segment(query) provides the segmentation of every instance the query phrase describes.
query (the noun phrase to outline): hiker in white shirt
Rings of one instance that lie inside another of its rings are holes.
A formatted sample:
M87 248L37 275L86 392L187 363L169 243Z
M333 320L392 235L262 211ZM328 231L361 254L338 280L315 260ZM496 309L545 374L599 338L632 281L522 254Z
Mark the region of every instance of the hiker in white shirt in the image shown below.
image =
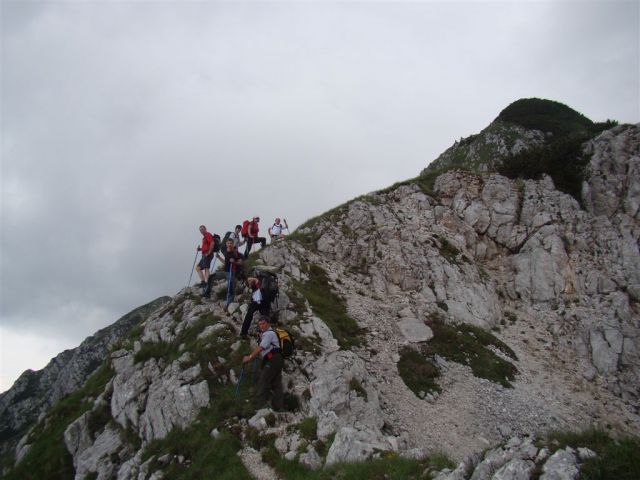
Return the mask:
M269 234L271 239L271 243L277 240L284 239L285 235L284 236L283 230L289 228L286 219L284 219L284 227L282 226L280 218L276 218L274 224L269 230Z

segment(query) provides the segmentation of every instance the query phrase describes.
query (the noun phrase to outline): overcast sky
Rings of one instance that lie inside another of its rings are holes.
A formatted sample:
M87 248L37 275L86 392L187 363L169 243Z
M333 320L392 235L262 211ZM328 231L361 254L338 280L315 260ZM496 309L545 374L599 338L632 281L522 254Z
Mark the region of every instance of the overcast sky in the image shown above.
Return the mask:
M24 369L40 369L53 357L136 307L164 294L173 295L187 284L202 223L221 234L246 218L260 214L264 230L275 216L285 216L292 227L348 199L414 176L457 139L482 130L511 102L528 96L559 100L596 121L640 122L639 2L272 2L86 1L42 2L1 0L1 169L0 391L8 388Z

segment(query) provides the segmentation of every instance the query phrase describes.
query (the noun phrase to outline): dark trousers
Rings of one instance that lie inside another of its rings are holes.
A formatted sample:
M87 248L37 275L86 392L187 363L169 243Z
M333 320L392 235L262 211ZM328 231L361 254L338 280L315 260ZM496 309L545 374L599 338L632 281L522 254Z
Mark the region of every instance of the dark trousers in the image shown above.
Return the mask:
M271 360L264 360L258 383L258 408L263 408L267 403L270 391L272 393L272 407L277 410L283 410L283 393L282 378L283 358L280 353L273 353Z
M261 315L269 315L270 307L270 302L264 301L264 300L259 304L254 301L251 302L245 316L241 330L241 335L247 335L252 322L253 316L256 311L259 311Z
M245 259L247 258L254 243L260 243L263 249L266 245L266 238L264 237L258 237L254 238L248 237L246 241L246 246L244 255Z

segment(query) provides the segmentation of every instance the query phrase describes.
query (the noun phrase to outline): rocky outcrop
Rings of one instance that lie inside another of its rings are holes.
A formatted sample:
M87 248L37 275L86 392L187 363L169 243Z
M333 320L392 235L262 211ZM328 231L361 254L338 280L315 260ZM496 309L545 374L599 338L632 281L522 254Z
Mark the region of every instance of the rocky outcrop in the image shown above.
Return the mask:
M3 439L2 452L12 449L22 434L55 403L64 396L79 388L103 361L106 354L113 345L118 341L134 326L140 323L153 311L170 301L170 297L161 297L128 313L116 322L84 340L77 348L64 351L51 360L45 368L36 372L29 370L23 373L11 388L0 395L0 435Z
M456 142L429 165L429 170L425 169L422 174L434 169L443 170L448 168L465 166L479 172L486 172L496 168L499 162L511 156L533 148L545 145L549 134L536 129L529 129L507 122L496 120L479 134L463 138Z
M587 448L580 448L576 449L569 447L555 451L551 456L548 447L537 448L532 438L523 438L513 437L504 445L488 451L481 457L473 456L458 465L455 470L446 469L435 474L434 480L463 480L468 478L472 480L529 480L533 478L538 478L546 480L575 480L579 478L580 464L585 461L597 455Z

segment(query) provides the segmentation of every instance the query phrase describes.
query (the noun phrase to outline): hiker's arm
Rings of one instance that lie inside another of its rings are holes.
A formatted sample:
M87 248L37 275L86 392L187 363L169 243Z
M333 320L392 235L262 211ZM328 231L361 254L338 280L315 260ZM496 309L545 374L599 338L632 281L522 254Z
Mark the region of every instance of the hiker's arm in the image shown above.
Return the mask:
M247 363L249 362L258 356L263 349L263 347L259 345L258 345L254 351L249 355L243 357L243 363Z

